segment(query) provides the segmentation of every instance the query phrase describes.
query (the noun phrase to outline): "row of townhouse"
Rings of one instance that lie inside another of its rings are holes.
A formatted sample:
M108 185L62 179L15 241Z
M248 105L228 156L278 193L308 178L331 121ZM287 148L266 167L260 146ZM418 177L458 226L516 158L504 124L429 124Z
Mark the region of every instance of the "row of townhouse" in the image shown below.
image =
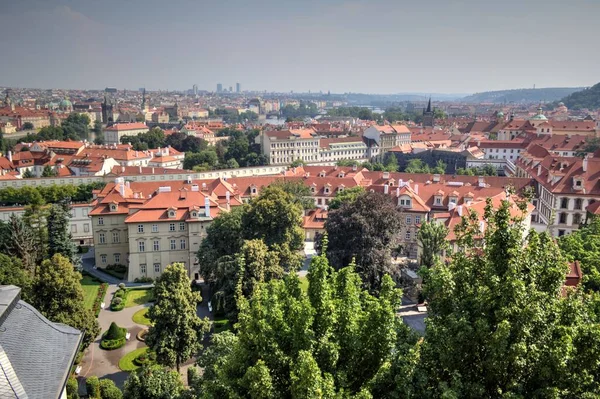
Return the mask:
M94 236L96 264L100 268L113 264L129 265L129 280L141 277L158 277L167 265L173 262L185 263L190 277L195 277L200 269L196 256L207 227L214 217L259 195L262 189L277 180L299 181L308 186L315 202L316 210L306 214L304 219L305 239L311 241L316 233L322 231L330 200L339 192L359 185L370 191L380 192L392 197L402 211L404 225L400 235L405 254L413 258L418 257L417 235L420 224L439 213L447 213L458 207L468 206L505 193L509 186L520 192L530 183L530 179L375 172L353 167L334 167L307 166L290 169L280 175L221 178L206 180L191 179L157 182L128 182L120 178L106 186L97 196L97 204L90 213Z
M91 224L92 222L88 214L94 209L95 205L94 203L76 203L71 205L70 222L69 228L72 235L73 242L79 245L89 245L93 244L93 238ZM25 215L26 209L25 207L0 207L0 221L4 222L8 222L12 215L19 216Z
M533 179L535 186L535 197L532 203L537 207L532 216L532 226L539 231L547 230L554 236L559 237L578 229L581 224L586 222L590 214L597 214L600 201L600 153L588 154L584 157L558 155L537 144L529 147L521 154L521 158L516 162L517 176Z

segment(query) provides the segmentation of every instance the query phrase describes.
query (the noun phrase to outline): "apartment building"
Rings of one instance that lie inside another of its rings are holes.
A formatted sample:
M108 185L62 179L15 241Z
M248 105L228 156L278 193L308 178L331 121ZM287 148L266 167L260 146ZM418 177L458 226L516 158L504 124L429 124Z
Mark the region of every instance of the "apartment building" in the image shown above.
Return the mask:
M516 163L517 171L517 176L533 178L535 185L535 197L532 203L537 207L532 216L532 227L539 231L548 230L554 237L559 237L578 229L580 225L585 222L587 210L600 200L600 181L598 177L600 170L600 159L595 155L589 154L583 158L577 157L569 157L555 155L540 145L532 145L524 152Z
M308 163L319 161L319 138L317 133L312 129L290 129L281 131L263 131L256 139L261 145L263 153L268 159L270 164L276 165L279 164L290 164L298 159Z
M411 143L411 132L407 126L395 124L393 125L385 125L381 126L377 125L373 125L366 129L363 134L364 137L373 141L378 148L377 154L372 154L380 160L383 160L387 152L396 147Z
M134 136L140 133L145 133L149 130L148 126L144 123L138 122L132 123L117 123L104 129L104 142L107 144L121 144L121 138L125 136Z

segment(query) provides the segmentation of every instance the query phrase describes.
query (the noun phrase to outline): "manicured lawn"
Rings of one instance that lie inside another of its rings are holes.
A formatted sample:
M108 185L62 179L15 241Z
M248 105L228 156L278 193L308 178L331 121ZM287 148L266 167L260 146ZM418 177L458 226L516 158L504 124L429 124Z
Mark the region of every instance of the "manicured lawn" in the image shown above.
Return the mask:
M143 325L150 326L152 322L148 319L147 314L149 308L145 308L136 312L132 317L132 319L135 323Z
M300 279L300 287L303 292L307 293L309 284L309 282L306 276L298 278Z
M82 277L81 283L84 293L84 306L88 309L92 309L94 302L97 297L99 288L101 283L97 280L89 275L86 275Z
M122 357L119 361L119 368L123 371L134 371L141 367L137 365L133 362L138 356L148 351L149 347L142 347L128 353Z
M130 289L127 295L127 299L125 307L131 307L144 304L150 302L152 299L152 289Z

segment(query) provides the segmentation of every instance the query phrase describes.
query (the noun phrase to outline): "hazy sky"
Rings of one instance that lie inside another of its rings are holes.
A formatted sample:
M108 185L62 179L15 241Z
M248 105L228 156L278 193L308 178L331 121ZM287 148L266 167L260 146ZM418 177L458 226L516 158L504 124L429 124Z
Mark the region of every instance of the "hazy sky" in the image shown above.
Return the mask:
M215 90L217 81L228 87L240 81L243 89L283 91L316 91L380 93L415 92L467 92L528 87L590 86L600 81L600 0L431 0L427 1L383 0L258 0L252 1L230 0L0 0L0 85L51 88L101 88L112 86L119 88L186 89L197 83L200 89Z

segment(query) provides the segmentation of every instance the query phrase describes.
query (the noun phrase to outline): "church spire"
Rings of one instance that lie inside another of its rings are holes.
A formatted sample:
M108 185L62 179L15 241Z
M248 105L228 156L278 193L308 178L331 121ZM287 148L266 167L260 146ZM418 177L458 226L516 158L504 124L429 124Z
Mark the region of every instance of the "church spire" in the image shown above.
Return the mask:
M432 111L431 106L431 97L430 95L427 108L426 112L430 112Z

